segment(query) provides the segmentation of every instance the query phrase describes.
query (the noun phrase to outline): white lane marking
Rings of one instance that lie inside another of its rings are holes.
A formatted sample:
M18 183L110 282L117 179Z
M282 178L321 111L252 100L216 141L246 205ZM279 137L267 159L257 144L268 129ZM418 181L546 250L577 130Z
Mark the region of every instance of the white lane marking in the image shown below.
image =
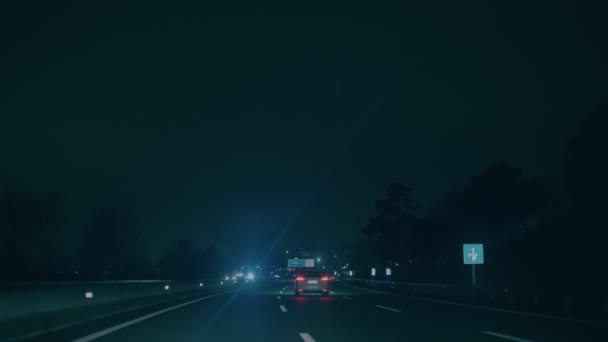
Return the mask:
M402 298L444 304L477 309L499 312L513 314L530 317L565 321L583 324L605 326L607 323L600 321L596 321L577 319L552 315L542 314L538 314L514 310L494 308L486 306L469 304L447 301L400 294L381 291L358 287L341 282L344 285L353 288L370 292L389 295Z
M170 301L164 300L162 301L144 305L137 306L115 311L109 313L96 316L56 326L48 329L31 332L13 339L8 340L10 341L17 341L34 338L43 335L50 333L59 331L77 326L86 323L106 318L133 311L161 304L167 303Z
M335 292L331 291L328 292L331 294L335 294Z
M280 310L283 312L287 312L287 310L285 306L283 305L279 305Z
M303 341L308 342L315 342L315 340L309 333L305 332L300 332L299 335L302 339Z
M341 296L346 299L352 300L352 298L347 296Z
M481 331L481 333L492 336L518 342L532 342L531 340L520 338L512 336L494 332L490 331Z
M282 292L284 291L279 291L280 294L284 293Z
M191 304L225 294L237 291L238 290L232 290L230 291L226 291L211 295L206 296L161 310L145 315L140 317L111 327L83 337L77 339L72 342L85 342L92 341L101 337L148 319L162 314L168 312L172 311Z
M401 312L401 310L396 309L380 305L376 305L376 307L386 310L396 312Z

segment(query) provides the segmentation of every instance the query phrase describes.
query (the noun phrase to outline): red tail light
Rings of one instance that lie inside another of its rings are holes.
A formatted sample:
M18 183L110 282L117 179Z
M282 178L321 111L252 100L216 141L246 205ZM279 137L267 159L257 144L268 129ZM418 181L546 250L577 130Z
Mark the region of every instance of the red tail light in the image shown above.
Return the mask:
M306 279L302 276L297 276L296 279L296 281L303 281Z
M329 281L329 277L327 276L323 276L322 278L321 276L321 281Z

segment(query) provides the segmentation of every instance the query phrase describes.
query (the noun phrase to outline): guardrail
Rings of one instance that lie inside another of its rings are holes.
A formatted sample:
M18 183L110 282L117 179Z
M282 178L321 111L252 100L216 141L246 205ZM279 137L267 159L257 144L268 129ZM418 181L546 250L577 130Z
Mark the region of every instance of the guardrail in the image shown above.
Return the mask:
M25 282L0 284L0 320L22 316L34 313L54 311L88 305L99 304L151 296L160 296L175 293L181 293L205 290L211 288L220 288L224 286L233 286L229 283L223 284L221 279L209 279L198 281L147 280L107 281L88 282L84 281L72 282Z
M407 295L460 302L464 303L485 305L503 308L524 310L536 312L598 318L604 319L608 318L608 298L598 298L592 302L584 301L579 298L573 298L566 295L550 295L542 292L538 293L531 293L514 289L485 286L471 286L447 284L399 282L387 280L378 280L359 278L341 277L341 280L356 283L364 287L394 292Z

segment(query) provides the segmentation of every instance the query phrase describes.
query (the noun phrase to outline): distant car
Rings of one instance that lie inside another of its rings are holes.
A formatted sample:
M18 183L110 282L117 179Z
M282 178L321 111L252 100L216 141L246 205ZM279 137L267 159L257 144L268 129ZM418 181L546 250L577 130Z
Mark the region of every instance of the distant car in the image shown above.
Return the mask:
M330 291L329 289L330 285L330 275L326 272L322 270L314 269L307 269L296 272L294 284L295 290L295 295L297 296L303 293L307 293L314 292L320 293L324 296L328 296Z

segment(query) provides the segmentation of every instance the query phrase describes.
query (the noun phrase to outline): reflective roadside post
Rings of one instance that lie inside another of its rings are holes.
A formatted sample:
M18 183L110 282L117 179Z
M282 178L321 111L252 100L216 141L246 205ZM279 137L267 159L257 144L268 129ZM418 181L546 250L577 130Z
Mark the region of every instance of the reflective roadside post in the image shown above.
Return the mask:
M371 273L372 281L375 280L376 272L376 268L371 267L373 268L371 268Z
M391 278L392 272L391 268L386 268L385 271L385 273L388 281L389 280L390 282Z

